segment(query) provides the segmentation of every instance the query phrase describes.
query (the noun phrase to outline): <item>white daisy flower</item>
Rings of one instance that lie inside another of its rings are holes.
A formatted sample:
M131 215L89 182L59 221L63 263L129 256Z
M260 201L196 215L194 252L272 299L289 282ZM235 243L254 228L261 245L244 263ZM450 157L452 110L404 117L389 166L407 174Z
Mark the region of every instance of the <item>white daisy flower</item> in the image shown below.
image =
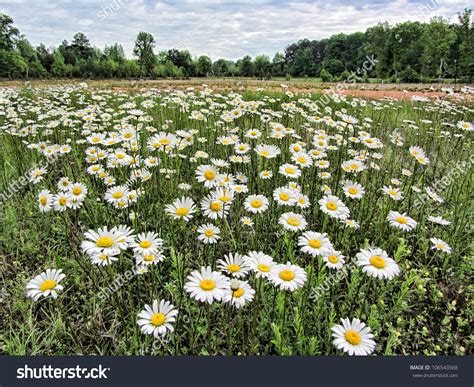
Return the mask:
M396 211L390 211L387 217L387 219L389 222L391 226L401 229L405 231L410 231L414 229L417 225L417 223L415 220L408 216L404 213L402 214Z
M321 255L325 255L328 250L332 249L332 245L326 233L319 233L311 231L308 231L298 238L298 244L302 252L307 253L313 256Z
M224 272L231 275L233 277L240 278L245 277L250 270L250 268L245 260L241 254L236 253L234 254L230 253L226 255L225 254L224 259L217 260L217 267Z
M370 333L371 329L358 319L354 319L351 321L347 318L341 319L342 325L336 325L330 329L333 331L332 335L334 339L333 343L337 348L342 350L350 355L369 355L374 352L376 344L373 338L374 336Z
M41 297L46 298L49 296L56 298L58 297L58 291L63 290L63 286L59 284L63 279L66 275L62 273L62 269L47 269L46 271L38 275L27 283L26 288L26 295L31 298L35 301L38 301Z
M433 244L432 249L444 252L448 254L450 254L452 253L452 249L451 248L447 243L440 239L436 238L432 237L434 238L430 238L430 240Z
M220 301L225 296L226 292L230 287L230 283L229 279L220 273L212 271L211 267L202 267L200 271L194 271L187 277L187 281L184 288L193 298L201 302L206 302L211 304L215 301Z
M386 252L379 248L369 248L367 249L363 249L356 255L357 261L357 265L361 266L363 272L373 277L381 279L391 279L400 274L400 269L397 263L393 259L389 258Z
M287 262L286 264L279 264L273 266L269 275L269 279L274 285L282 290L288 290L292 292L299 288L303 287L306 280L307 275L304 269L296 265L291 264L291 262Z
M172 323L174 323L178 314L178 311L170 302L162 300L154 300L151 307L147 304L145 305L145 309L138 313L138 318L137 323L140 327L142 333L152 335L156 338L156 337L165 335L168 332L173 332L174 330Z

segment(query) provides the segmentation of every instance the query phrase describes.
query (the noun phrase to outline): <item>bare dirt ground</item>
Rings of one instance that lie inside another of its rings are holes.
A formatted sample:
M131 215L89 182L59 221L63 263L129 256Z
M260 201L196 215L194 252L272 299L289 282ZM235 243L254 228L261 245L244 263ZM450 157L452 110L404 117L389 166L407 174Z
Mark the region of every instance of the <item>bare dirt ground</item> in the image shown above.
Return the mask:
M0 87L23 87L27 86L42 87L69 84L78 84L84 82L90 87L98 89L107 89L117 92L137 92L149 89L158 89L162 90L171 89L202 89L204 84L218 92L227 92L234 91L238 92L263 90L269 92L280 92L288 90L292 92L303 93L339 93L358 97L375 99L392 98L399 100L411 99L413 95L431 98L443 97L447 94L441 88L449 87L458 92L465 84L448 84L444 83L422 84L396 84L374 83L347 84L343 83L323 83L308 79L276 80L260 80L241 78L193 78L182 80L161 79L157 80L144 79L138 80L85 80L75 79L20 81L0 81Z

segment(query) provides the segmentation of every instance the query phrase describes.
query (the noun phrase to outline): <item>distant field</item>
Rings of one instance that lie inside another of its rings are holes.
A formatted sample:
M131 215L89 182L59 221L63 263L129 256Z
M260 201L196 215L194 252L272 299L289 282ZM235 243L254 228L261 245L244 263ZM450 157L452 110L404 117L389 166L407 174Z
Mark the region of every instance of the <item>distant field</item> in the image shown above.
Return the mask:
M283 78L274 78L270 80L260 80L245 78L235 78L225 77L223 78L193 78L180 80L166 79L153 79L127 80L123 79L109 80L70 79L21 81L21 80L10 81L8 80L0 81L0 87L21 87L26 86L41 87L54 85L75 84L85 82L92 88L116 88L129 90L138 89L156 88L163 89L167 88L180 89L199 86L206 84L216 90L222 91L239 90L255 90L261 88L270 91L276 91L281 92L284 84L292 91L320 93L322 90L334 88L341 89L371 90L382 91L395 90L416 92L421 91L430 92L434 91L440 92L442 88L451 87L456 91L468 84L430 83L419 83L415 84L403 83L398 84L381 82L372 78L370 83L330 82L321 82L321 78L294 78L290 80Z

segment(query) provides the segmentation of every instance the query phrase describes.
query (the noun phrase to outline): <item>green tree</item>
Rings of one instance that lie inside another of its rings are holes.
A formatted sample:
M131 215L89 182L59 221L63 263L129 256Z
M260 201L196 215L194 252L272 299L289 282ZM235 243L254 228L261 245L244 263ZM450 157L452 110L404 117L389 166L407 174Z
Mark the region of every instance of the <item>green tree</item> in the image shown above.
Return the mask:
M212 68L212 63L211 59L207 56L200 56L197 61L197 75L200 76L204 77L208 75L211 72Z
M0 49L10 51L14 50L15 42L19 35L19 30L13 26L13 19L9 16L0 12Z
M138 57L138 63L140 67L140 71L142 75L150 75L153 68L156 63L156 58L153 51L155 44L155 40L152 34L143 31L138 34L136 39L134 48L133 52L136 57Z
M268 56L266 55L257 55L254 62L255 70L255 74L258 78L267 79L271 77L271 70L272 68L270 60Z

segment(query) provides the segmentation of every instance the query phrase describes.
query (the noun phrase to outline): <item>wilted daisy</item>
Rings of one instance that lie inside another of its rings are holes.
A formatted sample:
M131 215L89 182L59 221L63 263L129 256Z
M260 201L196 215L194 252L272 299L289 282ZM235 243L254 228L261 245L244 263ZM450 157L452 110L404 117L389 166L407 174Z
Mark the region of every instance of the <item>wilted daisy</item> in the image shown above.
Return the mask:
M391 279L400 274L400 269L397 263L393 259L388 257L387 253L383 250L379 248L366 248L368 249L363 249L356 255L357 261L357 265L361 266L363 272L373 277L381 279Z
M135 237L135 241L130 244L130 246L136 254L146 255L155 253L161 249L163 245L163 239L159 238L158 234L151 232L141 233Z
M223 300L226 303L230 303L238 309L241 308L252 301L255 294L255 290L250 286L248 282L235 279L232 279L230 283L230 288L226 290Z
M252 271L256 273L256 277L259 278L261 277L266 278L268 277L271 270L275 263L272 257L260 251L261 252L254 251L250 251L247 255L243 256L245 261L251 269Z
M230 283L229 279L220 273L212 271L211 267L204 267L199 271L194 271L187 277L187 281L184 288L193 298L201 302L206 302L211 304L215 301L220 301L225 296L226 292L230 287Z
M313 256L324 255L328 250L332 248L332 245L326 233L319 233L311 231L307 231L298 238L298 244L302 252L307 253Z
M220 230L218 227L213 225L213 224L208 223L200 226L197 230L199 234L198 239L202 241L203 243L208 244L212 244L218 242L216 241L220 239L219 233L220 235Z
M390 211L387 217L387 219L392 226L401 229L405 231L410 231L413 229L417 226L417 222L408 216L404 213L402 214L396 211Z
M145 305L144 310L138 313L138 318L137 323L140 327L142 333L152 335L155 337L162 336L169 332L173 332L174 330L172 323L174 323L178 314L178 310L168 301L160 300L154 300L151 306L147 304Z
M451 248L447 243L440 239L436 238L432 237L434 238L430 238L430 240L433 244L432 249L444 252L448 254L451 254L452 250Z
M348 218L350 214L350 210L337 196L331 195L327 195L318 201L321 211L336 219L340 219L344 220Z
M274 285L282 290L288 290L292 292L297 289L302 287L306 281L306 274L305 270L300 267L296 265L291 264L291 262L287 262L286 264L279 264L273 266L269 275L269 279Z
M56 298L58 297L58 291L63 290L63 286L59 284L63 279L66 275L62 273L62 269L47 269L46 271L36 276L34 279L30 280L26 286L26 295L31 298L35 301L38 301L41 297L45 298L49 296Z
M259 213L263 212L267 209L269 205L269 201L268 200L265 196L261 195L249 195L246 199L244 205L246 211L253 213Z
M445 219L440 216L428 216L428 221L430 221L430 222L445 226L449 225L453 222L451 222Z
M370 333L371 329L358 319L354 319L351 321L347 318L341 319L342 325L336 325L331 328L333 332L332 335L334 339L333 343L337 348L342 350L350 355L369 355L374 352L376 344L373 338L374 336Z
M196 210L193 200L190 198L182 196L184 197L175 200L172 204L165 205L165 212L169 215L174 219L182 219L188 221L193 218L193 214Z
M217 267L224 272L231 275L232 277L241 278L245 276L249 272L250 268L245 260L241 254L236 253L234 254L230 253L226 255L225 254L224 259L217 260Z
M323 260L328 268L335 269L341 269L345 263L345 261L344 257L341 252L337 251L333 249L330 249L325 252L323 256Z
M305 219L302 215L291 212L289 212L281 215L279 219L279 224L281 225L287 230L295 232L296 231L304 230L307 224L306 220Z

